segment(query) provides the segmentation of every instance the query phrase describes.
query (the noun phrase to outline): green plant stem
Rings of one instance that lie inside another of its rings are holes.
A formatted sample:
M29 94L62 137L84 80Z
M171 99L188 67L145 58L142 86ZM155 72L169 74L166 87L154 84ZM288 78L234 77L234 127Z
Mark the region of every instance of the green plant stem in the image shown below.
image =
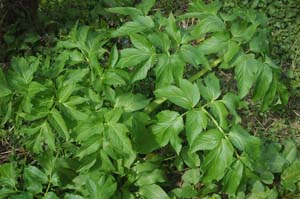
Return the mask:
M212 64L211 68L205 68L201 70L189 78L188 80L192 82L196 81L198 79L204 75L213 68L219 65L222 60L222 58L218 58L220 59L216 59ZM156 99L152 102L145 108L145 112L149 114L158 109L167 99L165 98L158 98L160 99Z

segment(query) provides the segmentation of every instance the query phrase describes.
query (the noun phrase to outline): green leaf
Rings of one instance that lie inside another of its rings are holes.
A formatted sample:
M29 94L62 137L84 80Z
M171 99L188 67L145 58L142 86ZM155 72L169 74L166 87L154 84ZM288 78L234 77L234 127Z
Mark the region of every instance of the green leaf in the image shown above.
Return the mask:
M114 194L117 190L117 185L112 176L101 176L100 178L96 178L97 174L94 178L94 179L91 177L87 178L86 184L87 188L90 198L95 199L110 199Z
M110 68L114 68L118 60L119 56L118 50L116 46L117 45L114 45L111 50L109 59L108 64L108 65Z
M34 73L35 73L38 68L39 64L39 59L37 58L32 62L34 63L29 63L25 58L19 57L14 57L11 62L11 65L15 72L22 77L26 84L28 84L32 81Z
M241 182L243 176L243 172L244 168L243 163L239 160L238 160L233 163L233 164L229 169L229 170L225 176L223 182L224 186L223 187L223 191L230 194L235 194L238 187Z
M201 176L200 169L196 168L198 169L192 169L185 171L183 175L182 176L182 180L185 182L183 183L187 183L195 185L200 181Z
M34 194L41 193L43 188L43 184L47 183L48 182L48 178L41 170L36 167L32 166L27 166L24 170L24 178L26 189L30 192Z
M250 89L255 81L257 77L258 65L259 64L257 60L255 60L253 55L241 55L238 59L236 63L235 72L235 79L236 79L238 83L239 97L242 98L246 96L249 93Z
M122 107L127 112L133 112L144 108L149 104L150 100L145 98L142 94L133 94L129 93L131 94L125 94L117 96L115 104L114 108L115 107L117 108Z
M175 82L173 81L179 82L180 79L182 79L185 64L182 59L178 54L176 54L169 56L167 54L163 54L158 57L158 62L155 69L156 79L157 77L156 84L156 88L162 88L160 87L171 86L169 85Z
M203 167L202 168L204 173L203 182L205 183L209 183L213 181L213 180L217 180L218 181L223 178L225 174L225 170L229 167L233 159L233 154L234 150L231 144L228 140L224 139L222 139L217 147L209 152L206 156L203 163Z
M203 65L206 68L210 68L209 63L207 59L202 53L199 49L199 48L194 47L190 45L183 45L180 49L180 51L185 61L186 62L191 64L196 68L198 69L199 67L199 65Z
M207 118L205 113L201 110L192 110L187 112L186 121L186 126L185 124L186 130L186 134L188 142L191 148L192 145L193 146L195 141L202 131L206 129L207 125Z
M72 94L75 90L76 88L76 84L74 83L70 84L72 83L68 84L64 84L66 85L64 86L58 90L58 94L59 102L62 103L68 100L68 99Z
M0 165L0 182L1 186L6 187L13 189L14 189L17 183L16 176L17 178L17 174L16 169L12 163L5 163ZM0 195L1 197L1 193Z
M41 136L45 137L44 138L45 144L46 142L50 150L55 151L56 151L55 140L55 138L51 128L49 124L47 123L49 122L44 122L41 127L40 132ZM37 143L35 144L41 145L41 143ZM38 152L37 150L36 152Z
M69 134L67 127L63 118L57 109L53 108L50 113L50 122L53 127L58 131L61 136L62 136L68 141L70 137Z
M136 48L143 51L151 53L154 53L154 49L152 48L152 44L146 39L147 38L139 34L131 34L130 37L130 39L135 48Z
M112 122L108 122L105 126L104 130L104 134L105 140L109 143L110 143L113 148L115 153L120 155L123 156L126 161L126 166L129 168L132 163L135 159L136 154L133 150L131 142L127 134L128 134L128 130L124 124Z
M80 111L73 106L72 104L76 102L72 101L68 102L70 101L63 103L61 107L60 105L61 110L63 110L64 114L69 117L69 118L73 120L80 121L88 119L88 113L81 111Z
M240 50L240 46L237 44L238 43L232 40L229 40L227 45L227 49L224 55L224 60L222 64L221 63L220 67L226 69L234 67L232 66L234 65L230 63L239 52Z
M252 38L256 31L258 25L257 24L253 24L249 26L247 22L240 20L239 20L232 24L231 28L231 32L234 38L238 41L243 42L247 42Z
M169 36L178 44L176 45L179 45L181 41L181 34L176 23L176 21L172 13L171 12L167 20L166 25L166 31Z
M161 182L166 182L166 178L164 172L162 170L158 169L154 169L153 171L143 172L140 174L139 175L137 180L135 184L138 186L150 185L153 184Z
M237 110L239 108L240 100L238 96L230 92L225 95L224 95L222 100L221 100L225 105L226 107L233 116L234 118L234 123L237 124L241 122L241 117L238 115Z
M215 129L211 129L207 131L200 133L195 139L193 143L190 148L191 148L191 152L195 152L201 150L211 150L215 148L219 145L221 141L224 136L219 130Z
M143 64L139 67L135 69L135 70L132 74L131 82L133 83L137 81L145 79L147 76L148 72L153 65L154 59L153 55L152 57L151 57Z
M142 10L145 15L149 14L148 13L155 4L156 0L143 0L137 7L141 10Z
M228 112L224 104L221 100L217 100L219 101L214 101L211 105L211 111L213 114L217 119L220 126L221 127L224 129L227 129L228 125L228 124L227 120L228 122L227 115L228 117Z
M201 96L202 96L208 101L213 101L217 99L220 95L221 94L220 83L219 79L216 77L214 73L209 73L205 78L204 80L205 86L201 83L198 84L200 91Z
M135 16L143 15L143 12L139 9L132 7L111 7L113 8L109 8L105 10L111 13L124 15L128 15L132 17L133 18L137 17Z
M137 33L150 29L154 27L154 23L151 17L147 16L137 16L139 17L134 17L134 21L130 21L121 26L120 28L112 32L112 37L116 37L133 34L133 33Z
M178 113L173 111L166 110L157 114L156 119L157 117L157 121L156 123L152 125L152 131L155 136L157 143L162 147L168 144L172 137L176 136L183 130L184 126L182 117Z
M166 98L175 104L189 110L196 106L200 99L200 95L198 87L187 80L183 79L179 81L180 87L180 88L173 86L166 87L158 89L155 91L155 95L159 98Z
M272 82L273 77L273 73L271 68L266 64L262 64L260 68L259 69L259 76L258 76L256 84L254 89L253 100L255 100L255 101L263 99L266 94L268 91Z
M296 160L287 168L282 172L281 177L281 183L284 187L286 189L293 192L293 190L294 192L297 188L295 184L296 183L300 181L300 161L298 160Z
M287 160L288 160L289 163L291 163L296 159L297 153L297 148L294 142L290 140L288 140L284 142L284 151L282 152L282 156Z
M166 33L162 32L159 32L155 33L151 33L148 37L148 38L151 42L152 43L161 50L165 53L169 53L169 50L171 45L171 41Z
M6 78L1 68L0 69L0 88L1 92L0 94L0 98L5 97L11 94L12 92L10 88L8 87L7 83Z
M191 35L195 38L200 38L205 34L211 32L217 32L224 31L225 29L225 25L222 20L219 17L212 15L200 20L200 22L192 28Z
M155 184L151 184L153 185L147 185L140 187L139 192L139 193L147 199L170 199L169 197L163 189L159 186Z
M219 34L215 34L209 38L205 40L199 46L199 51L203 53L205 55L213 54L222 52L226 47L228 40L229 39L227 34L223 33L217 33Z
M138 49L132 48L128 48L123 50L122 49L120 59L116 66L116 67L123 68L132 67L137 65L144 61L145 61L151 57L152 55L151 53L143 51Z

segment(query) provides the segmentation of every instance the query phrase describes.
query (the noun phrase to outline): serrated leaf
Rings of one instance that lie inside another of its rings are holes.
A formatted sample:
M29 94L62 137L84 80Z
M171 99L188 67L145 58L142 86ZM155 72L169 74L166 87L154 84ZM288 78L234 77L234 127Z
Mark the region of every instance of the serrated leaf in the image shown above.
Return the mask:
M138 68L136 68L132 75L131 82L133 83L140 80L145 79L147 76L148 72L153 65L154 59L154 57L150 57L147 61Z
M114 45L111 50L109 58L108 65L110 68L114 68L117 62L119 57L119 53L117 48L116 45Z
M162 147L168 144L172 137L179 134L183 129L184 128L183 119L177 112L166 110L157 114L156 119L157 117L157 122L153 125L152 126L152 131L156 139L156 142Z
M291 163L296 159L297 153L297 148L294 142L290 140L288 140L284 142L284 151L282 152L282 156Z
M213 101L217 99L220 95L221 94L220 83L219 79L216 77L214 73L210 73L205 77L204 81L205 85L204 85L201 83L198 84L200 91L201 96L202 96L208 101Z
M211 111L215 117L216 117L219 124L223 129L227 129L228 125L227 119L228 115L228 112L224 104L221 100L217 100L219 101L214 101L211 105Z
M231 144L228 140L224 139L222 139L217 147L209 152L206 156L203 163L203 167L202 168L204 173L203 182L208 183L213 182L211 181L216 180L218 181L223 178L225 174L225 170L229 167L233 159L233 154L234 150Z
M244 167L242 162L239 160L238 160L233 163L233 164L229 169L229 170L226 174L223 181L224 186L223 187L223 191L230 194L235 194L238 187L241 181L242 180Z
M215 148L219 145L221 141L224 136L219 130L215 129L210 129L209 131L203 132L196 137L193 143L190 148L191 152L195 152L201 150L211 150Z
M105 127L104 130L104 137L112 146L115 152L116 153L123 156L125 159L126 163L125 163L128 168L129 168L132 163L135 159L136 155L134 151L133 150L131 142L127 134L128 134L128 130L125 125L120 123L108 122Z
M17 178L17 174L15 166L14 167L13 163L4 163L0 165L0 184L4 187L5 187L9 188L14 189L17 183L16 176Z
M186 136L190 147L193 146L194 143L196 138L200 135L201 132L206 129L207 125L207 119L206 115L203 111L199 110L192 110L187 112L186 121L186 126L185 124L186 130Z
M196 168L197 169L192 169L188 170L185 172L184 173L182 176L182 181L183 179L184 183L187 183L196 185L200 180L201 176L200 169Z
M181 58L178 54L176 54L169 56L165 54L163 54L158 57L158 62L155 69L156 79L157 77L156 84L156 88L160 88L165 86L169 86L171 84L175 82L173 81L179 82L180 79L182 79L185 64Z
M170 199L169 197L163 189L159 186L155 184L151 184L153 185L147 185L140 187L139 192L139 193L147 199Z
M224 31L225 29L225 25L221 19L217 16L212 15L210 16L203 18L205 19L200 20L200 22L192 28L191 35L195 38L200 38L205 34L211 32L217 32Z
M155 4L156 0L143 0L137 7L141 10L142 10L145 15L147 15L147 14Z
M116 67L123 68L131 67L135 66L148 59L152 56L152 53L147 52L139 50L139 49L132 48L128 48L121 51L120 59L116 66Z
M120 107L124 108L125 111L129 112L133 112L144 108L149 104L150 100L145 98L142 94L133 94L129 93L131 94L125 94L117 96L116 100L115 105L116 108L120 108Z
M203 65L206 68L210 68L208 60L202 53L199 49L199 48L194 47L190 45L183 45L180 50L180 51L183 56L184 60L188 63L192 64L195 68L199 68L199 65Z
M259 63L254 58L252 55L241 55L238 59L236 64L235 71L235 79L236 79L238 83L239 97L242 98L246 96L249 93L250 89L255 81L257 77L258 65Z
M10 95L12 92L10 88L8 87L7 83L6 78L1 68L0 69L0 88L1 92L0 94L0 98Z
M143 15L143 12L139 9L132 7L111 7L113 8L109 8L105 10L111 13L124 15L128 15L132 17L133 18L137 17L135 16Z
M178 44L176 45L179 45L181 41L181 34L176 23L176 21L172 13L171 12L167 20L166 25L166 31L171 38L175 40L174 41Z
M199 101L200 99L200 95L198 87L187 80L182 79L179 83L180 84L180 88L173 86L166 87L158 89L155 91L155 95L159 98L166 98L175 104L189 110L193 108Z
M135 48L140 49L138 50L149 52L149 53L152 52L153 54L154 50L153 48L152 50L152 44L146 39L147 38L139 34L131 34L130 37L130 39Z
M199 46L199 50L205 55L207 55L222 52L226 47L228 39L229 39L227 34L223 33L217 33L219 34L215 34L209 38L205 40Z
M281 184L287 189L293 192L294 191L297 189L296 185L294 184L300 181L300 161L298 160L296 160L287 168L282 172L281 177Z
M134 18L134 21L130 21L126 23L118 29L112 32L112 37L117 37L127 35L129 35L133 33L138 33L154 27L154 23L151 17L147 16L139 16Z
M268 91L272 82L273 76L273 72L271 68L268 65L264 64L263 63L259 69L259 73L254 90L253 99L255 101L263 99L266 94Z
M222 100L221 100L225 105L226 107L233 116L234 118L234 123L237 124L241 122L241 117L238 115L237 110L239 106L240 102L240 100L238 96L230 92L225 95L224 95Z
M112 176L102 176L99 178L94 179L90 177L87 178L86 183L87 189L89 193L90 198L97 199L109 199L113 196L117 189L117 185Z
M50 122L51 124L60 134L62 136L68 141L70 137L69 134L67 127L64 120L62 116L57 109L53 108L50 113Z
M32 166L29 166L24 169L24 178L26 189L30 192L34 194L41 193L42 191L43 185L41 184L44 184L48 182L48 178L41 170L36 167Z

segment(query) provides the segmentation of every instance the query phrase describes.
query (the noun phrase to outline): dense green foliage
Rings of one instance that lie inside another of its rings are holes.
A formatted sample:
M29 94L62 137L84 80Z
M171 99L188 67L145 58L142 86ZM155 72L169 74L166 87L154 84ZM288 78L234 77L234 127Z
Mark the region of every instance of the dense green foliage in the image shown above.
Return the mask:
M199 0L192 2L187 12L177 16L170 13L167 17L152 9L156 0L144 0L135 7L111 7L100 12L117 14L120 18L111 26L106 20L98 26L90 22L88 27L78 22L67 35L59 37L48 46L31 51L30 46L40 42L35 36L29 37L25 50L14 56L17 51L13 49L9 55L9 66L0 70L0 135L25 153L25 158L17 151L4 163L0 165L0 198L55 198L78 199L84 198L99 199L114 198L119 199L216 198L249 199L266 198L298 198L300 189L300 162L295 144L289 140L283 143L268 142L255 136L242 127L247 118L241 117L240 113L251 105L258 113L281 108L288 103L289 93L284 83L280 79L282 71L270 58L269 34L266 15L251 9L234 9L221 12L222 4L215 2L206 4Z

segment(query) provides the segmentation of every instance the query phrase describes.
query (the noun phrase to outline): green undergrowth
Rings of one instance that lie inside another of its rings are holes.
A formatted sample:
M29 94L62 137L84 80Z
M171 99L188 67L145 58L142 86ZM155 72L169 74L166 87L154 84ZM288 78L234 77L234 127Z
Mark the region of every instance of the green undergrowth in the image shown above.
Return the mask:
M292 141L277 142L260 138L257 133L247 131L250 115L244 113L266 114L269 110L278 111L288 105L289 91L281 79L282 70L272 59L270 51L268 21L266 15L251 9L238 9L222 11L222 4L215 2L207 4L199 0L192 2L186 12L176 15L172 13L166 16L159 11L154 0L145 0L133 7L111 7L103 11L119 16L117 23L100 26L76 24L68 34L62 33L48 46L18 54L14 51L5 66L0 69L0 134L2 141L0 146L7 150L1 151L0 180L0 198L25 199L37 198L94 199L142 199L209 198L254 199L299 198L300 184L300 162L296 144Z

